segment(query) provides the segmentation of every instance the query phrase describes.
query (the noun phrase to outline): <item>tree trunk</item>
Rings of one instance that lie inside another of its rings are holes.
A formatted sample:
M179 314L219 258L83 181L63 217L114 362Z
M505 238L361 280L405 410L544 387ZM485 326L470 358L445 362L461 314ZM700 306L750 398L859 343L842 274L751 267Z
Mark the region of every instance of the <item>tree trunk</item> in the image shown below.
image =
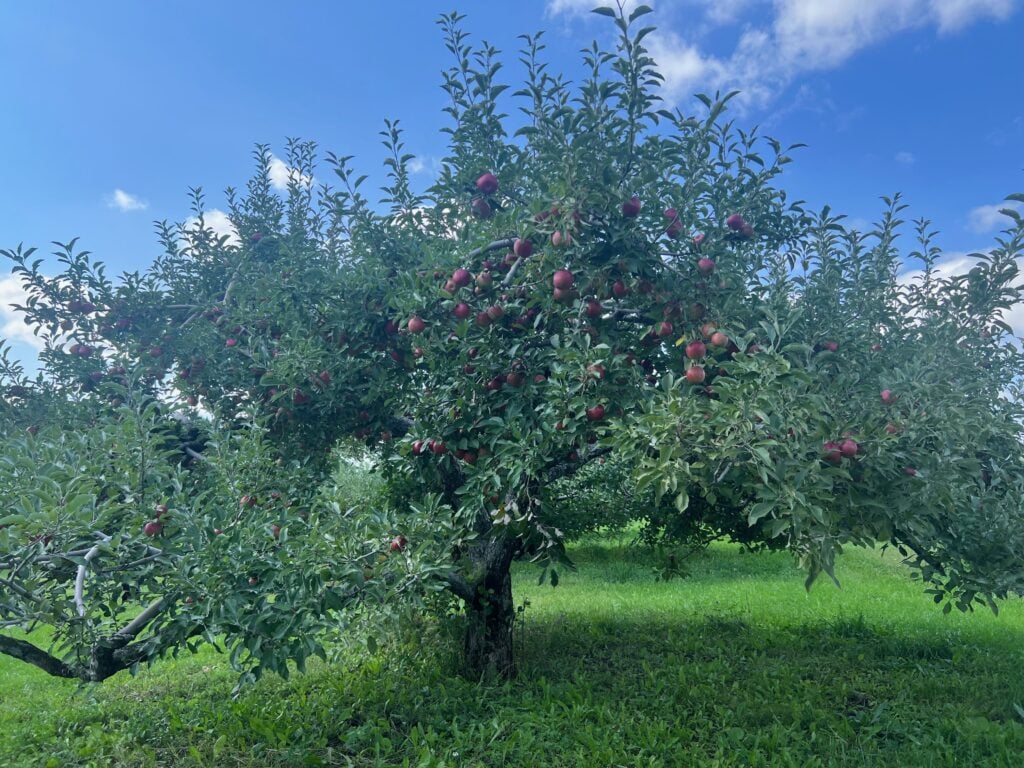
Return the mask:
M473 679L490 678L510 678L515 676L515 664L513 652L513 631L515 612L512 594L510 566L515 552L515 539L503 538L481 542L471 556L477 568L473 596L466 601L466 626L464 642L464 658L465 674Z

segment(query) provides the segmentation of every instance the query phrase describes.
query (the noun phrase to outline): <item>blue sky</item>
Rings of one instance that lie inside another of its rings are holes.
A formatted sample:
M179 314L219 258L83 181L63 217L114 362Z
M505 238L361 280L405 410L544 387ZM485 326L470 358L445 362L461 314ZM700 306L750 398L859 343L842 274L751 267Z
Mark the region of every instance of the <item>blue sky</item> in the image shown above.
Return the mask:
M385 118L399 118L425 184L443 151L440 72L450 62L435 22L440 13L459 6L474 40L486 39L506 53L506 81L518 81L517 34L545 29L551 68L578 73L579 49L595 38L607 41L613 32L606 20L587 13L596 0L522 0L486 3L379 0L373 3L179 0L173 3L77 2L0 3L0 144L5 150L0 198L0 248L75 238L116 271L145 267L158 252L152 221L186 219L188 187L203 186L211 209L223 206L223 187L243 185L252 170L251 149L256 142L268 142L283 157L285 137L303 137L339 154L352 154L367 173L380 169L379 133ZM695 91L740 88L736 118L784 141L807 143L782 181L790 194L818 208L826 203L863 223L881 210L880 195L903 192L913 215L933 218L952 265L963 252L988 247L1001 223L995 211L1006 194L1024 189L1024 0L655 0L651 47L666 77L665 99L687 111ZM19 297L16 283L0 274L0 335L14 338L25 355L31 341L5 306Z

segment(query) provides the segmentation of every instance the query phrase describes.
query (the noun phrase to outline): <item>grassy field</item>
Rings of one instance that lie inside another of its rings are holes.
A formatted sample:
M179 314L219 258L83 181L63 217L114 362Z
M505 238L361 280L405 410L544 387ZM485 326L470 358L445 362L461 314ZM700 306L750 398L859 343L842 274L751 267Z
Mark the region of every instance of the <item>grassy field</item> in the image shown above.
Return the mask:
M723 544L693 560L690 579L657 582L650 561L611 542L596 542L570 550L580 570L565 575L558 588L537 587L533 569L519 569L516 601L527 601L518 638L522 673L514 683L479 685L449 675L450 654L391 650L344 665L320 666L289 681L267 679L235 700L229 695L236 678L217 655L209 652L165 662L135 677L119 677L99 687L82 690L0 657L0 766L587 766L1024 766L1024 603L1005 604L998 618L988 613L943 616L893 558L858 551L842 557L838 570L843 590L823 581L808 595L789 555L745 555Z

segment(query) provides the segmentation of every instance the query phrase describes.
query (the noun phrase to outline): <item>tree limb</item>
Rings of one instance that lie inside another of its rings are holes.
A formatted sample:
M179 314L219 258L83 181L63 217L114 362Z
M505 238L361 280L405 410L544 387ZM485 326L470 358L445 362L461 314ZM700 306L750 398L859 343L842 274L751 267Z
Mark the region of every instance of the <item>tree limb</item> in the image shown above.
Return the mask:
M84 617L86 613L84 598L84 586L86 573L89 563L99 552L103 544L110 541L111 537L100 533L101 541L96 544L85 554L84 558L85 562L77 567L74 595L74 600L77 612L80 617Z
M470 252L466 256L467 259L472 259L491 251L506 248L510 248L514 245L515 238L513 237L503 239L494 241L485 246L476 249Z
M53 676L67 678L74 678L79 676L75 670L59 659L40 649L32 643L0 634L0 653L10 656L33 665Z
M573 462L567 461L554 464L547 468L545 476L545 481L549 483L564 477L568 477L573 475L589 462L604 455L611 453L613 449L610 447L599 447L591 450L581 457L579 461Z

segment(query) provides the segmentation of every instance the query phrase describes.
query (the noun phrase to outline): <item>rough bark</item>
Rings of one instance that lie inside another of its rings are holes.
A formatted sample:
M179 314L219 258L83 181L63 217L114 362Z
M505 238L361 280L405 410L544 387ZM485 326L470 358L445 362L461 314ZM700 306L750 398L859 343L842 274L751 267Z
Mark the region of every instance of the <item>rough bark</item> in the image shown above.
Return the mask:
M510 568L516 549L516 541L508 536L482 542L469 553L474 565L475 576L473 597L466 601L466 627L464 641L464 658L465 674L472 679L514 677L513 631L515 615L512 593Z

